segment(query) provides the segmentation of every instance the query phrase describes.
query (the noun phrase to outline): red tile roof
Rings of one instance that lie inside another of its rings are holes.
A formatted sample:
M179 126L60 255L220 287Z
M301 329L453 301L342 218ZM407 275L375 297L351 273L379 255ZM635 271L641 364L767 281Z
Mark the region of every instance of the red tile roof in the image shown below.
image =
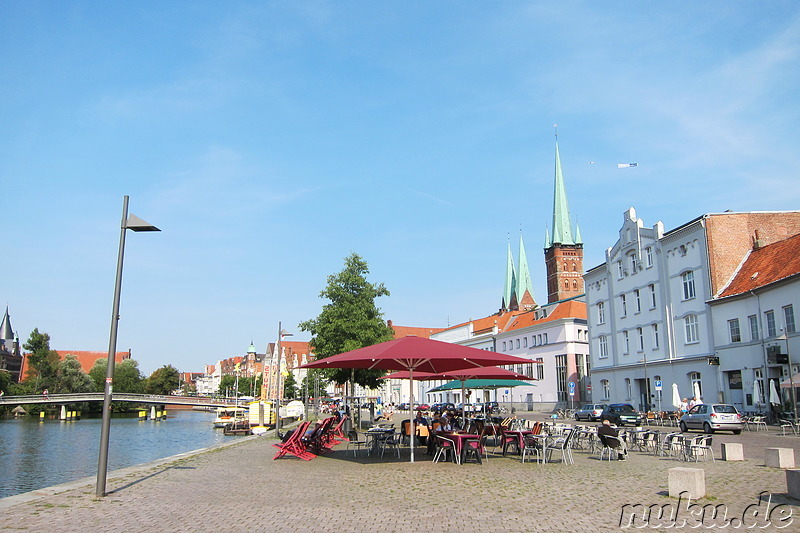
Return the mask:
M535 324L541 324L557 320L569 318L587 319L586 302L575 300L568 300L558 304L550 312L547 317L536 320L536 311L531 311L519 314L515 319L504 331L511 331L531 326Z
M394 325L392 321L388 321L388 325L394 330L394 337L395 339L407 336L415 336L429 338L433 334L441 331L445 328L430 328L422 327L400 326Z
M800 274L800 234L753 251L747 255L733 279L723 290L717 298L722 298L745 293L784 279Z
M74 355L80 363L83 371L88 373L98 359L107 359L108 355L108 352L90 351L62 350L56 350L62 360L69 354ZM115 357L115 365L123 361L123 360L131 358L131 353L126 351L124 352L116 352Z

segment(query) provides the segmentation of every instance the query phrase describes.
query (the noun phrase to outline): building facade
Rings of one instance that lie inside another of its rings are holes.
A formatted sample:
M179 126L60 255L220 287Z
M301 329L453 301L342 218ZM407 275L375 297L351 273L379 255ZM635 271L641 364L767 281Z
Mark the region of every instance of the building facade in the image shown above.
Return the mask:
M589 270L584 276L592 358L593 402L628 402L641 410L672 410L672 383L676 384L681 395L688 398L698 394L708 401L724 399L724 377L716 363L714 329L709 302L730 282L755 240L763 244L777 241L800 232L800 212L719 213L704 215L666 233L661 222L648 229L631 207L624 214L618 240L606 252L605 262Z

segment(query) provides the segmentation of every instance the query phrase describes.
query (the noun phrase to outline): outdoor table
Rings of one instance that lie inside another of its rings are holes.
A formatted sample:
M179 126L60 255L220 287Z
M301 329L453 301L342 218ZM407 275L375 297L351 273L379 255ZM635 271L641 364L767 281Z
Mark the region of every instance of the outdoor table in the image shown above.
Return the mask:
M468 439L477 440L479 444L478 451L479 454L483 453L482 445L480 441L481 436L477 434L463 433L447 433L443 435L454 441L455 449L455 453L462 457L463 452L465 443Z
M517 441L517 451L520 455L524 446L524 436L533 434L533 430L506 430L503 434L516 437ZM503 455L505 455L505 447L504 445Z
M381 440L390 434L394 433L394 428L383 428L379 427L377 428L372 428L366 431L365 434L368 440L372 439L367 446L368 454L370 456L373 451L377 453L380 447Z
M638 428L632 429L627 431L631 436L630 448L636 447L642 452L644 443L642 436L649 431L647 428Z

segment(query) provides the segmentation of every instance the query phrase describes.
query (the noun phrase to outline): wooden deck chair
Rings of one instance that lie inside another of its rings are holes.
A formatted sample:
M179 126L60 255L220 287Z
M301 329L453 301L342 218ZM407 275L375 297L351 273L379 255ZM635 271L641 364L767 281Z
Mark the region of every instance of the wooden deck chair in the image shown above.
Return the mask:
M279 450L273 458L275 460L288 454L290 454L304 460L310 460L316 457L313 453L309 452L302 439L307 430L311 422L305 422L298 426L285 442L273 444Z

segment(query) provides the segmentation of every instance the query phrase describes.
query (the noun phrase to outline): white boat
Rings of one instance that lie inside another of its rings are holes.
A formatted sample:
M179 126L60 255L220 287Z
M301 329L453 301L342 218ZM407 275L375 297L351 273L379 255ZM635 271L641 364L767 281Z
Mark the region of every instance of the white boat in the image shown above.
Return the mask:
M226 424L230 424L236 422L248 420L248 409L240 406L230 406L228 407L222 407L217 409L217 415L213 423L215 428L223 428Z

